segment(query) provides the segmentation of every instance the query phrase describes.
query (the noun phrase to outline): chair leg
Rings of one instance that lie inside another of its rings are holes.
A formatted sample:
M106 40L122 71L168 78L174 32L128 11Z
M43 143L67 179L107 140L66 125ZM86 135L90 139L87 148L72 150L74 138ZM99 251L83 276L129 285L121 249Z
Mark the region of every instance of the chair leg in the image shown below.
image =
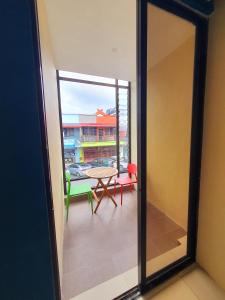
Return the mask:
M93 200L92 193L90 193L90 198L91 204L92 216L93 214Z
M88 202L91 206L92 216L93 214L93 201L92 192L88 192L87 194Z
M132 192L133 191L132 186L132 184L130 184L130 192Z
M66 207L66 222L68 222L68 207Z
M70 206L70 197L71 196L67 195L66 204L66 222L68 222L69 206Z
M123 187L122 184L120 188L121 196L121 205L122 207L123 194Z

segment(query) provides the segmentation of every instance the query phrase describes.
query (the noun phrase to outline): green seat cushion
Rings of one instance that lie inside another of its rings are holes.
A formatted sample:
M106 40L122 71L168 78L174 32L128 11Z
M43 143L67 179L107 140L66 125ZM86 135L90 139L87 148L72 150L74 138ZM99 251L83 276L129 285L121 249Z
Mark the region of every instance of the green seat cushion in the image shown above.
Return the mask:
M79 184L71 185L70 195L72 196L74 195L78 195L87 193L92 192L91 187L89 184L83 183L84 184Z

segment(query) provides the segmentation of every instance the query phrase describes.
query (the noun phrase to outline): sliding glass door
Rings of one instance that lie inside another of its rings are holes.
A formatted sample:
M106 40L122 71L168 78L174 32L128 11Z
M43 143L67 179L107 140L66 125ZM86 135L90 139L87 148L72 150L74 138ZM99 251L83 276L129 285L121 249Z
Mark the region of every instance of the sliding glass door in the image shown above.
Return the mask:
M139 191L139 282L142 290L154 286L195 260L197 225L197 212L199 192L203 106L206 55L207 21L181 5L172 1L150 0L152 1L139 1L138 30L139 28L138 55L138 126L139 130L138 139Z
M150 275L187 254L187 232L189 187L192 111L195 38L195 25L175 15L149 3L148 8L148 42L147 53L148 57L147 74L147 173L146 181L147 197L147 225L146 274Z

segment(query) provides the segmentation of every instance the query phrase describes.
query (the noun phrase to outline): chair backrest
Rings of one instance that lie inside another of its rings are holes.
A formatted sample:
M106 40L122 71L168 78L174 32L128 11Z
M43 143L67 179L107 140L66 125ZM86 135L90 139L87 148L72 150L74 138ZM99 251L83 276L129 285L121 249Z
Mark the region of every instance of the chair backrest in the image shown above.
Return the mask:
M66 180L67 186L66 185L67 195L71 194L70 193L71 185L71 176L69 171L68 169L65 173Z
M129 166L127 167L129 175L132 177L132 175L134 175L137 181L137 166L135 164L131 163L127 165Z

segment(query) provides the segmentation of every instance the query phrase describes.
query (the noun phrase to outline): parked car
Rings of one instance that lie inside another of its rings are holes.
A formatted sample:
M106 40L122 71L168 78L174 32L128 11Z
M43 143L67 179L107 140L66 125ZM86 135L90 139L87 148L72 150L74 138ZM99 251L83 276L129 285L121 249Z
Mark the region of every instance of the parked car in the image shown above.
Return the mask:
M122 159L120 159L120 167L119 165L120 170L119 171L121 172L126 171L128 166L128 162L126 160ZM113 167L117 168L117 161L114 161L113 166Z
M72 164L73 163L75 158L75 154L73 153L64 152L64 158L65 164Z
M113 164L115 160L111 158L103 158L103 166L112 167L113 167Z
M85 163L74 163L76 164L72 164L67 167L68 170L70 171L71 175L75 175L75 176L80 178L81 177L85 177L84 171L89 169L92 168L92 165Z
M94 160L87 163L89 164L93 167L101 167L103 166L108 167L112 167L114 162L114 159L110 158L98 158Z
M99 167L102 166L101 162L102 162L100 158L96 158L98 159L95 159L91 161L88 162L88 164L89 164L93 167L91 168L95 167Z

